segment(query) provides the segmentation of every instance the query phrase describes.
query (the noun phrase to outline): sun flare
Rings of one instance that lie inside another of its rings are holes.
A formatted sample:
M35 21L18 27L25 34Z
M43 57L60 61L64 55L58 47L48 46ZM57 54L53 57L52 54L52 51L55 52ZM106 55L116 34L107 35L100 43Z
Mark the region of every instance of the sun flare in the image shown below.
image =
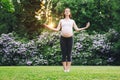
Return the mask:
M48 24L48 26L53 27L55 27L55 24L52 22Z

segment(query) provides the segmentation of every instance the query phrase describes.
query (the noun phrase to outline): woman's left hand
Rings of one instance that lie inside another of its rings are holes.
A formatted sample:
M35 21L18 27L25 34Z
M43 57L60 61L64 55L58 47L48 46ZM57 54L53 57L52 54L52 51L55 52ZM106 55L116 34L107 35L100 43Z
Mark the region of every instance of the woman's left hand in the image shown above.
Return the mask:
M89 21L86 25L86 29L87 28L90 26L90 22Z

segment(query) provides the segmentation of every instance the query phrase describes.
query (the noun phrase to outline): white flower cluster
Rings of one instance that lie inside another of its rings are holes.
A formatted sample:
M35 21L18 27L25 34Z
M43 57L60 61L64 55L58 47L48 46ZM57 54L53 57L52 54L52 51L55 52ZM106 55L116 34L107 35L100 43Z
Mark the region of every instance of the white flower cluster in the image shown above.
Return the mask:
M106 34L96 34L93 38L93 44L92 48L95 50L98 50L102 53L109 53L109 52L111 48L111 42L108 41L107 38Z
M30 63L30 60L32 65L32 63L37 64L47 64L47 60L44 60L44 58L42 54L40 53L39 52L36 44L35 41L32 40L27 43L23 43L19 41L15 41L15 36L14 38L12 33L8 33L10 34L2 34L0 38L0 52L1 58L0 62L1 61L0 63L6 65L14 65L18 64L17 65L21 64L25 65L26 64L30 65L29 61ZM42 56L38 56L37 55L40 55ZM36 55L37 56L37 57L36 59Z

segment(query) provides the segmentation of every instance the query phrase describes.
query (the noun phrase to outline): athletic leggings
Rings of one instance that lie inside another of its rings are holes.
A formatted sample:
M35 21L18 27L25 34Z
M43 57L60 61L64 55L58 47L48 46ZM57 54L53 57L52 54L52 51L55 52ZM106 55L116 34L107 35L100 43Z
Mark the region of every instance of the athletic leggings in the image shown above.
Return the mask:
M68 38L61 36L60 41L61 50L62 54L62 62L67 62L65 61L71 62L72 60L72 55L71 57L72 51L73 41L73 37L68 37Z

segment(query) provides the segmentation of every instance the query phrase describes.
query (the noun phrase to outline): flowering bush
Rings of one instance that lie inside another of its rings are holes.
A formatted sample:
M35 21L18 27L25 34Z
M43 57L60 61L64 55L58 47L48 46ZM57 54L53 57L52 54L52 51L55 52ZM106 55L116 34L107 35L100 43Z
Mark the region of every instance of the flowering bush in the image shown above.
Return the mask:
M16 40L16 38L13 34L13 33L6 34L2 34L0 38L0 65L60 65L61 63L61 53L59 41L60 36L58 35L61 33L55 32L43 32L42 34L35 39L27 42L23 42ZM117 39L115 40L119 41L119 35L115 30L111 29L108 32L104 34L100 34L96 33L92 35L89 35L86 31L76 32L74 38L74 45L72 53L73 63L73 64L78 65L104 65L110 63L114 63L117 59L119 62L119 57L116 57L120 51L119 50L120 45L116 44L116 43L112 38ZM115 64L119 64L118 62Z
M111 42L109 42L109 40L107 38L108 35L106 35L110 33L102 34L95 33L94 35L90 35L84 31L83 31L79 33L75 36L75 40L76 40L74 44L75 46L74 45L73 55L73 59L74 59L73 63L78 65L79 64L90 65L88 64L93 65L100 65L107 64L107 60L104 58L107 58L105 54L110 53L111 47Z
M37 38L36 43L38 46L39 52L41 52L47 60L49 65L55 65L58 64L56 65L60 64L61 58L60 48L59 41L59 33L57 32L51 32L53 33L48 32L44 32Z
M15 38L12 33L8 33L10 34L2 34L0 38L0 64L3 65L31 65L27 63L30 62L31 62L32 65L32 63L37 64L47 64L47 60L44 59L43 55L39 53L36 45L34 41L32 40L27 43L22 43L19 41L15 41Z
M112 44L110 53L109 54L108 60L107 60L109 64L116 65L120 65L120 33L119 33L113 29L110 29L108 33L110 34L107 34L108 38L108 39L111 43Z

